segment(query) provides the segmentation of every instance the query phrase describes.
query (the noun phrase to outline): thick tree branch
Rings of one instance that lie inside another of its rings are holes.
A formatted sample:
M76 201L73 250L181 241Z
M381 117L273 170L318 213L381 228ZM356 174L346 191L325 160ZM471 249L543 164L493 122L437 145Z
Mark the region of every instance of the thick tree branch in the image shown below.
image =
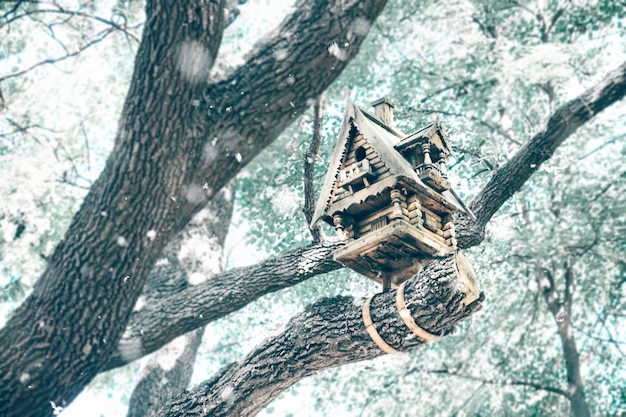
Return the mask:
M110 35L117 30L113 28L109 28L98 33L79 47L72 51L67 51L64 55L53 58L49 58L31 65L31 66L0 77L0 83L1 83L7 80L21 76L41 66L45 65L56 64L70 58L77 56L85 50L105 40Z
M309 2L302 2L299 8L282 23L276 36L256 46L250 54L246 63L235 71L225 80L208 85L199 103L198 122L207 129L206 140L199 143L196 152L199 166L190 182L205 188L209 199L213 191L218 190L272 141L316 100L338 76L357 53L371 26L384 7L386 1L369 0L365 1L351 0L316 0ZM182 195L181 212L185 213L197 211L206 201L190 201Z
M325 369L376 357L383 354L366 332L362 316L363 301L348 297L336 297L322 300L306 308L304 312L294 317L281 334L270 338L251 352L241 361L223 370L215 377L176 399L160 412L159 416L250 416L262 409L279 394L299 380ZM468 305L464 303L465 294L460 291L462 278L457 272L456 257L452 254L429 263L416 277L408 282L404 294L407 306L417 324L430 333L445 334L451 331L454 325L480 308L482 297ZM420 345L424 342L412 334L399 316L395 302L396 290L376 295L371 303L370 310L375 329L387 344L400 351L407 351Z
M613 72L600 83L575 100L563 106L549 119L548 128L531 139L510 161L497 171L498 181L492 180L474 200L472 209L477 218L477 222L465 217L457 218L456 232L459 248L463 249L478 245L484 236L484 228L490 218L504 202L502 196L514 194L507 187L515 185L519 189L524 184L517 178L508 178L511 172L523 171L526 180L538 167L531 167L532 161L546 160L552 153L542 154L549 151L541 147L548 138L561 143L565 140L563 136L563 117L573 118L570 107L578 108L577 103L584 98L592 96L591 92L599 93L615 83L615 88L624 92L623 65L621 82L618 82ZM123 365L157 349L165 343L184 333L234 311L218 304L215 309L209 307L213 299L213 279L202 286L191 288L180 294L174 294L162 300L162 315L148 310L134 313L130 324L132 337L137 337L137 329L144 323L151 323L143 328L147 329L142 337L143 351L126 359L116 352L106 369ZM282 269L278 279L271 273L258 275L257 290L246 294L244 290L236 292L237 305L235 310L267 293L299 283L315 275L341 268L332 258L333 245L328 243L322 253L319 246L313 246L296 250L284 256L295 270ZM229 271L215 277L215 285L220 288L220 282L242 283L232 286L231 290L245 288L244 283L249 283L249 277L253 276L275 262L282 262L279 257L245 269L240 272ZM315 252L316 266L310 266L310 273L305 271L302 276L296 272L299 256L307 257L308 250ZM184 313L179 312L179 308L184 308L188 299L195 307ZM519 169L513 169L511 160L527 164ZM614 93L610 101L616 102L621 93ZM202 317L198 315L196 309L202 309ZM287 277L291 274L295 277L292 281ZM121 346L127 343L137 342L121 341ZM481 203L487 197L490 202ZM245 296L250 296L249 301L244 300ZM505 188L497 188L498 184Z
M336 243L322 243L295 250L252 266L227 271L208 278L205 282L173 291L154 302L142 302L143 306L132 314L128 327L115 352L104 369L109 369L124 365L154 351L179 336L227 315L239 309L266 294L295 285L309 278L343 267L332 259L332 251L338 247Z
M458 245L461 249L477 245L484 239L484 228L491 218L508 199L520 189L533 173L537 171L541 165L551 157L559 146L582 125L590 120L601 111L620 100L626 95L626 62L618 68L608 74L597 84L576 98L561 106L550 116L544 129L536 134L505 164L496 171L491 179L478 195L468 205L477 218L474 222L466 216L457 216L457 230L464 230L463 236L457 236Z

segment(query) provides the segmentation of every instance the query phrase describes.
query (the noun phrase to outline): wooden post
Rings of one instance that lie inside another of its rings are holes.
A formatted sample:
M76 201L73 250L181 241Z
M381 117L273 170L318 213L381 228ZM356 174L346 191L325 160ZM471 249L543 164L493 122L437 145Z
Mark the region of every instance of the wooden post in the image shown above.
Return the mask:
M390 291L392 278L390 273L388 272L379 272L380 277L381 275L382 283L382 292L384 293Z
M447 173L446 160L446 156L442 153L440 157L439 164L439 169L442 176L442 177L447 179Z
M342 240L340 241L346 240L347 237L345 231L345 227L343 223L343 216L339 214L337 214L333 216L333 221L337 236L338 240Z
M404 217L402 207L402 203L405 198L400 190L396 189L392 189L390 194L393 210L391 214L391 219L403 219Z
M426 143L422 144L422 148L424 155L424 165L432 165L432 160L430 154L430 145L427 141Z

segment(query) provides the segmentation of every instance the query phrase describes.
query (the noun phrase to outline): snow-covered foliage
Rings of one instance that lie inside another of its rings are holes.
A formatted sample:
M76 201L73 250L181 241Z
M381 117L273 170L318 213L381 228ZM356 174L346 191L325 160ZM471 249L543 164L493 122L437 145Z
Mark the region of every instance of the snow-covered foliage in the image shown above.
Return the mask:
M484 310L450 336L399 359L387 358L326 371L297 385L273 402L261 415L349 416L512 415L569 415L569 400L536 386L566 388L564 361L555 321L569 319L573 324L590 406L594 415L615 415L626 407L625 387L626 233L626 105L620 102L580 129L492 220L485 243L468 252L488 301ZM357 18L350 27L356 33L372 32L355 60L327 94L321 151L316 157L315 185L319 188L341 123L346 93L362 106L384 95L396 102L396 124L407 133L441 115L454 147L450 174L458 192L468 202L498 168L532 135L542 129L550 112L590 86L626 58L625 5L615 1L529 2L458 0L443 2L415 0L391 5L376 23ZM0 325L27 294L88 188L102 169L112 143L130 73L143 18L140 3L105 0L85 4L85 13L127 18L130 34L115 33L72 58L36 68L19 77L3 78L47 58L65 55L61 42L73 51L93 40L107 25L84 18L77 27L55 25L54 39L34 20L0 27L0 88L5 105L0 112L0 192L5 201L0 208ZM195 268L187 283L198 286L224 265L228 268L254 262L306 243L311 239L302 210L303 163L313 129L313 115L307 112L292 124L276 142L249 164L238 178L236 207L226 253L215 254L215 241L194 236L181 249L178 260ZM348 294L360 299L378 290L371 282L344 269L267 296L208 326L192 383L203 381L226 364L239 358L268 335L279 331L289 318L320 297ZM292 3L261 0L240 6L241 14L228 29L210 78L219 79L241 63L255 40L274 28ZM80 405L101 401L101 415L121 415L129 395L132 367L100 376L86 393L61 415L81 415ZM541 295L543 271L551 271L562 294L564 290L564 257L573 256L576 284L572 317L552 318ZM210 53L191 41L180 46L179 71L195 82L205 76ZM187 198L200 200L215 192L198 183L187 187ZM122 354L133 358L141 354L141 337L122 345ZM328 52L341 60L348 45L337 42L328 45ZM210 163L218 138L208 138L202 156ZM161 363L169 369L180 352L175 347L171 360ZM275 60L287 59L284 49L274 51ZM150 229L145 238L155 241L160 231ZM130 244L123 235L113 243L123 247ZM31 375L24 372L19 380L27 385ZM539 16L551 25L545 34ZM232 155L240 163L243 157L235 150ZM145 300L140 297L135 310L140 310Z

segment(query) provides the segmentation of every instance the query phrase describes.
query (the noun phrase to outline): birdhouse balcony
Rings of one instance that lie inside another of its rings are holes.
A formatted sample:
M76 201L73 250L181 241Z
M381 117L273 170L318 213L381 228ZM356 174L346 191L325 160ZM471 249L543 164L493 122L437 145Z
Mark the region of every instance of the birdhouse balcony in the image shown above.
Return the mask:
M422 164L415 168L415 170L419 177L424 183L441 192L442 191L450 189L450 184L446 178L444 173L441 168L436 165L437 164Z
M339 186L352 192L354 187L360 186L361 184L365 187L369 186L369 182L374 176L369 159L365 159L353 163L344 169L341 170L339 174Z

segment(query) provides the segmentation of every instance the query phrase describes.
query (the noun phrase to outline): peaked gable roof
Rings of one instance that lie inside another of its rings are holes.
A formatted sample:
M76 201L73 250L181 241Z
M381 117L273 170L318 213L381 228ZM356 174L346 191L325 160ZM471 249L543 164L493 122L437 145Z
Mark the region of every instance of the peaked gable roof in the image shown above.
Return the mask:
M444 131L438 118L436 121L413 133L403 138L396 147L399 151L414 146L422 138L432 138L436 134L440 140L444 151L449 155L453 153L449 144L448 138Z
M334 150L311 223L315 224L320 218L332 214L327 212L331 205L331 201L342 164L348 150L348 144L350 137L350 132L353 127L360 132L378 154L391 173L395 177L396 183L401 182L415 188L420 192L441 202L452 210L465 212L472 216L469 210L453 190L447 190L442 193L437 192L422 182L411 165L398 151L395 147L406 140L401 140L401 133L385 125L372 115L362 110L348 98L346 105L346 111L342 127ZM434 124L404 138L407 139L425 134L425 130L436 125ZM438 121L436 127L440 129Z

